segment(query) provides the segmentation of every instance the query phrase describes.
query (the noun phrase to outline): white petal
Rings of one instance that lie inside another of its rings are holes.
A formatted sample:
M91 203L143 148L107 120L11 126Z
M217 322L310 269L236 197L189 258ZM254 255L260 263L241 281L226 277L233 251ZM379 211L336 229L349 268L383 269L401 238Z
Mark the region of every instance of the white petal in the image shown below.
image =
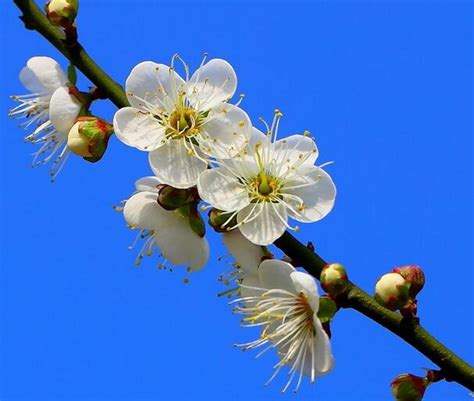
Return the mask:
M128 145L144 151L152 151L162 146L165 136L165 128L150 114L131 107L126 107L117 111L114 116L113 124L116 135L119 140Z
M247 145L244 152L239 153L234 159L244 162L249 163L255 167L257 174L260 169L257 163L257 159L256 155L257 151L265 165L267 159L271 160L273 157L273 149L271 145L270 138L266 135L256 128L252 126L250 130L250 134Z
M157 194L150 192L140 192L133 195L126 203L124 209L124 217L129 225L137 228L155 230L155 240L164 258L165 258L174 265L183 265L190 266L193 271L197 271L201 269L207 261L209 254L209 247L206 239L200 237L192 231L187 220L176 212L164 210L157 202Z
M318 150L315 142L311 137L303 135L293 135L276 141L273 145L275 156L276 164L285 164L292 167L309 166L313 166L318 156Z
M163 109L171 112L178 97L178 93L182 91L184 86L184 80L173 70L168 66L149 61L144 61L133 68L126 82L126 88L127 96L131 106L141 110Z
M155 235L156 243L164 258L176 266L183 265L189 266L192 271L198 271L202 269L207 262L209 255L209 246L206 239L200 237L192 231L187 220L176 212L166 212L168 220L158 223Z
M223 241L226 247L242 270L246 273L253 274L257 274L257 269L262 260L265 255L261 246L256 245L252 243L243 236L238 229L234 230L223 234Z
M49 118L51 122L58 131L64 134L67 134L74 124L76 119L77 118L81 108L81 103L73 96L69 94L69 89L60 86L53 94L50 101Z
M68 79L57 61L49 57L37 56L29 59L26 66L24 67L20 73L20 80L27 89L33 93L46 93L50 95L57 89L67 85Z
M152 169L155 174L162 183L170 185L176 188L188 188L196 185L199 176L207 167L208 164L194 156L189 154L182 140L172 140L149 154L149 161Z
M315 316L314 326L315 324L316 337L313 342L308 342L308 348L306 352L306 357L301 371L304 376L311 377L313 366L314 368L314 376L319 378L333 369L335 361L331 351L331 346L329 338L322 328L320 321ZM313 347L314 359L313 361L311 349Z
M286 290L294 294L296 293L291 275L295 270L291 264L280 260L270 259L262 262L258 269L258 274L260 282L263 288L270 289L281 289Z
M153 176L148 176L150 177L144 177L140 179L135 182L135 186L136 190L140 192L143 191L153 192L158 193L157 186L161 184L159 180L157 178Z
M286 228L287 214L285 207L279 204L268 202L263 202L255 207L255 204L251 204L237 214L237 222L240 223L245 220L251 220L239 226L239 228L243 235L252 242L258 245L268 245L272 243L283 234ZM257 213L259 215L255 217Z
M252 158L254 158L253 154L255 153L257 148L259 149L263 149L267 150L267 148L272 146L271 145L270 138L261 131L254 127L252 127L250 133L248 144L250 151L249 153Z
M336 192L336 188L330 176L325 171L320 168L315 166L305 167L305 176L297 181L288 182L286 186L293 186L304 185L309 182L309 185L299 188L284 190L284 192L298 197L303 201L304 207L302 211L298 209L302 204L298 201L284 197L286 201L289 203L295 211L288 210L290 217L302 222L312 222L320 220L326 216L332 209L335 202Z
M206 170L201 173L198 180L198 190L201 198L206 202L218 209L225 211L233 211L240 210L246 207L250 202L247 190L238 180L235 176L230 175L224 168L216 168L214 169Z
M245 274L242 280L240 287L240 295L242 298L249 297L256 297L262 295L263 291L259 288L262 288L259 277L255 274ZM247 301L247 306L250 303Z
M200 110L206 110L222 102L229 100L235 93L237 85L237 78L234 70L230 64L226 61L221 59L212 59L197 70L191 78L187 86L187 98Z
M319 309L319 292L316 283L315 279L307 273L299 272L295 272L291 274L291 276L295 289L298 293L303 292L306 297L309 304L314 313L317 313Z
M314 322L316 333L315 352L316 350L316 368L319 376L327 373L333 368L334 364L334 359L332 355L330 341L328 336L323 329L321 324L319 320L315 316Z
M146 229L155 229L166 216L165 210L161 208L157 202L157 194L150 192L140 192L135 194L129 199L126 201L123 212L127 224L135 228Z
M211 110L208 117L201 128L200 143L201 149L207 154L216 158L225 159L231 158L243 149L247 142L249 137L251 126L251 122L247 114L241 109L233 105L225 103Z

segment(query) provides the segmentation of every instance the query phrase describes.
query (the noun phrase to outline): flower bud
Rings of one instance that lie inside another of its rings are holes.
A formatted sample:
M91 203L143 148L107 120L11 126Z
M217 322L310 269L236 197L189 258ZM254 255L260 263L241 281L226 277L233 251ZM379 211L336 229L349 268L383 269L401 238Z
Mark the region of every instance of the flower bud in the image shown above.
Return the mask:
M72 26L74 22L77 15L78 9L78 0L49 0L45 5L46 16L51 24L55 26L66 27Z
M337 307L336 303L332 299L327 296L322 296L319 300L319 309L317 315L321 323L326 323L331 321L336 313L338 308Z
M74 153L91 162L95 162L101 159L106 150L109 138L113 131L113 126L100 118L94 117L79 117L71 129L68 134L67 147Z
M408 266L397 267L393 269L393 272L400 274L410 285L409 293L410 297L415 298L422 289L425 283L425 276L420 266L414 265L406 265Z
M321 286L327 293L332 294L339 294L343 292L347 286L348 282L348 278L345 269L342 264L336 263L331 263L333 264L328 264L322 269L320 277Z
M378 303L391 310L395 310L401 308L406 305L409 300L409 290L410 286L400 274L396 273L387 273L378 280L375 287L375 298Z
M231 215L231 214L225 212L215 208L212 208L208 215L208 222L211 227L217 232L221 233L228 232L228 227L232 227L237 222L233 221L235 218L231 221L227 223L225 227L222 226L228 221Z
M165 210L172 211L180 208L184 206L193 200L193 189L180 189L172 187L168 185L162 185L159 191L158 202Z
M401 374L394 379L391 384L392 393L396 400L397 401L421 401L423 397L429 382L426 378L424 378L410 374Z

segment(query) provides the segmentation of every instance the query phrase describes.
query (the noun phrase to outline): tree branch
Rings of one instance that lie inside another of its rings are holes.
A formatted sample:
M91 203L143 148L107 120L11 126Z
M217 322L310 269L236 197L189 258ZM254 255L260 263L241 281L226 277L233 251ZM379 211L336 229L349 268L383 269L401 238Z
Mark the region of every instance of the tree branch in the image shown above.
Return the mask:
M442 369L448 381L455 381L474 392L474 369L427 332L415 319L405 319L398 313L393 312L381 306L369 295L356 285L350 282L348 289L344 296L337 300L343 307L354 309L388 329L414 347ZM327 263L318 255L309 249L290 234L286 232L282 237L275 241L275 245L279 248L299 266L303 267L309 273L318 279L322 269Z
M404 318L399 314L391 311L378 304L374 299L353 283L349 283L348 291L338 301L343 307L355 309L394 333L411 345L441 368L448 381L455 381L474 392L474 369L432 336L414 319L409 320ZM119 108L129 106L127 98L121 86L114 81L93 61L80 44L70 48L65 46L64 35L50 24L44 15L32 0L13 0L23 14L22 19L28 29L36 30L50 42L95 84L102 94L111 100ZM327 264L321 257L312 251L287 232L274 243L299 266L305 267L306 271L318 279L322 268Z
M119 109L130 105L122 87L109 77L94 61L87 53L82 46L78 43L70 47L66 45L65 36L62 32L51 25L45 15L32 0L14 0L14 2L23 14L22 19L27 29L35 30L48 40L52 44L84 74L96 87L100 88L102 96L109 98Z

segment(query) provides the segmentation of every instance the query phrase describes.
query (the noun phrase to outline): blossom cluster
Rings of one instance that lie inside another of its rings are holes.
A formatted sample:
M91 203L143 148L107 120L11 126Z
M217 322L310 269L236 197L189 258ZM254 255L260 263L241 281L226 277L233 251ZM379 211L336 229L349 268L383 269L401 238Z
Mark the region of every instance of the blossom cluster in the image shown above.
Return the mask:
M282 391L286 391L294 381L296 391L305 375L312 381L330 371L334 364L328 332L319 316L320 299L315 279L308 274L298 271L289 262L275 259L267 248L288 229L296 231L299 226L290 224L289 219L304 223L315 222L325 217L333 208L336 192L334 183L323 167L315 164L320 153L309 131L279 138L279 128L282 112L275 110L271 125L263 121L264 132L254 126L249 116L240 106L243 96L235 103L230 103L237 90L237 74L228 62L221 59L204 60L193 74L180 56L174 55L170 66L149 61L142 62L133 68L125 83L126 93L130 106L119 109L114 116L112 125L88 112L93 95L80 92L55 60L45 57L32 57L20 74L20 80L31 94L13 97L20 104L9 112L14 117L26 117L25 128L36 127L25 139L40 146L34 157L34 166L52 160L51 176L57 176L70 152L90 161L98 161L104 153L112 130L121 142L148 154L149 165L153 175L136 180L134 193L119 207L129 227L138 231L137 239L143 239L143 244L136 260L136 264L157 250L162 258L159 266L184 266L188 272L200 271L209 260L209 244L206 239L206 226L200 211L209 210L209 226L223 234L224 243L236 262L229 276L237 285L231 292L234 313L242 315L243 326L260 326L261 334L257 340L237 346L245 350L263 347L262 353L269 349L276 349L280 359L270 380L285 366L289 366L289 379ZM180 64L186 75L182 78L176 70Z

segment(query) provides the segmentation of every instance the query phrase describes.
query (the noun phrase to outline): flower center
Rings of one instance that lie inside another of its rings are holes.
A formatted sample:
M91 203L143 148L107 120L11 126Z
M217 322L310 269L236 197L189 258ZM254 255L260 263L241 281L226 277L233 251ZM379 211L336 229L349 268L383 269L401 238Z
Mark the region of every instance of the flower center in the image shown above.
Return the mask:
M278 195L278 191L280 187L280 184L278 179L270 174L268 172L262 159L262 155L259 153L262 151L260 142L255 147L255 155L258 167L260 171L257 176L250 180L250 189L254 196L255 200L265 200L272 201Z
M278 190L280 186L278 181L274 176L268 175L265 171L261 171L258 176L254 177L251 181L250 187L255 199L262 200L266 200L271 201L274 197L278 196Z
M176 138L179 137L183 137L192 136L199 132L198 119L194 110L183 106L178 108L172 112L169 118L170 134Z
M170 139L188 139L195 136L200 132L202 124L208 115L210 111L199 111L190 106L185 97L185 93L183 91L179 96L174 109L170 114L160 111L156 111L153 113L155 117L166 129L166 136Z

